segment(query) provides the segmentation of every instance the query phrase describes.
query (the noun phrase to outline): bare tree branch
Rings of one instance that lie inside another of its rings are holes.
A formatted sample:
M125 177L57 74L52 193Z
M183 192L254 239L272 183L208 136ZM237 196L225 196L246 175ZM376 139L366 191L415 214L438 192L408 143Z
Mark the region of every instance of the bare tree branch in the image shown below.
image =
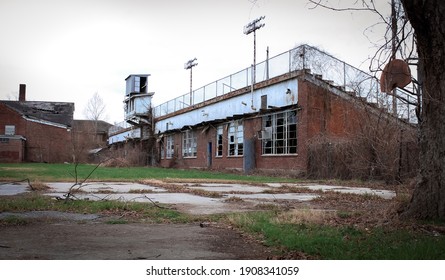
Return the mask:
M361 2L363 6L362 8L351 7L343 8L336 8L332 6L326 4L322 4L323 0L317 0L319 1L311 0L307 0L311 3L315 5L314 6L309 8L310 9L316 9L317 7L321 7L327 9L340 12L349 11L370 12L372 12L378 15L384 22L388 24L387 20L386 19L377 9L373 0L368 3L367 1L361 1ZM355 1L354 5L356 5L358 1Z
M101 161L100 163L96 165L84 179L80 182L78 182L78 173L77 169L78 167L78 163L75 164L74 174L75 178L75 183L69 188L68 192L65 196L65 202L67 202L72 196L73 198L73 192L76 191L77 191L83 187L83 185L91 176L97 169L102 163ZM78 187L75 189L76 185Z
M104 101L101 97L97 91L88 101L87 105L84 110L84 114L87 119L97 121L104 118L105 116L105 111L106 107Z

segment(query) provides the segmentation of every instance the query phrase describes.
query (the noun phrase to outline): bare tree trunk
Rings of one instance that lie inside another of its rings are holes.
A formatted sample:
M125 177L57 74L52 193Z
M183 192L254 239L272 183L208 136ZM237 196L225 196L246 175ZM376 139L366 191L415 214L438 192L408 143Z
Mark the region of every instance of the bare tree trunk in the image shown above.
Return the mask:
M420 175L413 196L409 205L402 217L422 219L445 219L445 79L444 75L445 65L445 0L402 0L406 13L415 31L421 70L424 74L423 78L422 109L420 125Z

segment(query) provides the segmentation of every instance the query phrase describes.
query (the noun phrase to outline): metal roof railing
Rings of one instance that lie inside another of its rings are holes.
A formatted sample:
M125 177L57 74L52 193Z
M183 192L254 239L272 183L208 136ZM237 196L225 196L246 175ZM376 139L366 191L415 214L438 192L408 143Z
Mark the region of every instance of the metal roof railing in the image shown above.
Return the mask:
M275 56L265 61L260 62L256 66L255 82L261 82L296 70L309 69L314 74L321 75L324 80L328 80L332 84L341 87L346 91L354 92L356 96L364 98L370 103L377 104L378 107L384 108L390 113L395 114L399 117L407 120L412 123L417 123L417 119L414 105L417 101L417 97L402 90L397 90L397 94L403 98L397 100L397 112L393 112L392 102L393 96L380 91L378 79L365 72L346 63L316 48L306 45L302 45ZM154 108L154 117L160 117L203 102L228 93L241 88L250 86L252 81L252 66L215 81L211 83L159 105Z

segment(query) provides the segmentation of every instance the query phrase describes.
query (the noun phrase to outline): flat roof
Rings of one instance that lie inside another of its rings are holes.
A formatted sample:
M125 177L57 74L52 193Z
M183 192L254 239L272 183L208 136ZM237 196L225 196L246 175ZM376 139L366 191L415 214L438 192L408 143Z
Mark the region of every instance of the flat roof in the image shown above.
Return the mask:
M131 74L124 80L126 80L133 76L144 77L148 77L152 75L150 74Z

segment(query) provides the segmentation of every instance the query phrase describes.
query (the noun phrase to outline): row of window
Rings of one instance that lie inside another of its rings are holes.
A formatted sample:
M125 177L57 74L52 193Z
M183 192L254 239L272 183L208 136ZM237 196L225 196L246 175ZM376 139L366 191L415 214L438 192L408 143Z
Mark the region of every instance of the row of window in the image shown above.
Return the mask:
M297 154L297 116L295 110L282 112L263 116L262 121L261 142L262 140L262 154L265 155ZM225 126L227 130L227 152L228 156L242 156L244 153L244 134L243 123L240 119L225 125L220 125L216 127L216 157L223 157L224 130ZM195 131L191 130L182 132L182 157L197 157L197 136ZM161 158L165 157L168 159L173 158L175 152L174 145L174 135L167 135L165 142L165 147L161 144Z

